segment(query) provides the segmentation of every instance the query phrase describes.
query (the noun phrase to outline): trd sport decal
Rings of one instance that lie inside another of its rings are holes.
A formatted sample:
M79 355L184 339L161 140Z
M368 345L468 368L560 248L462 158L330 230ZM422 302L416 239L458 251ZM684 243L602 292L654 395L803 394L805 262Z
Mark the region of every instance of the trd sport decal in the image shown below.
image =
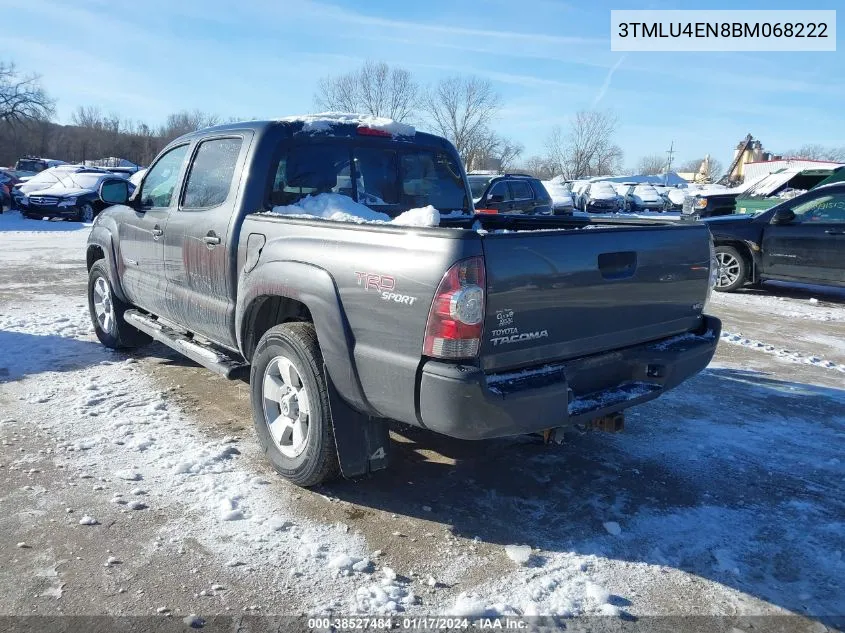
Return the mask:
M396 286L395 278L391 276L357 271L355 273L358 286L362 287L367 291L373 290L378 292L381 300L413 306L418 297L416 297L395 292Z

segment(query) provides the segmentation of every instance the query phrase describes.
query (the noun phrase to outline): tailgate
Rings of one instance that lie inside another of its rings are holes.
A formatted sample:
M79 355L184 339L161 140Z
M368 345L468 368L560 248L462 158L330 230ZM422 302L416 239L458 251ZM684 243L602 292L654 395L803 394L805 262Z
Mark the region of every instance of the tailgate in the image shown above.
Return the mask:
M696 224L685 226L644 226L586 230L510 233L486 235L483 242L487 276L487 303L481 354L482 369L490 372L594 354L684 332L699 326L708 283L710 254L708 227Z

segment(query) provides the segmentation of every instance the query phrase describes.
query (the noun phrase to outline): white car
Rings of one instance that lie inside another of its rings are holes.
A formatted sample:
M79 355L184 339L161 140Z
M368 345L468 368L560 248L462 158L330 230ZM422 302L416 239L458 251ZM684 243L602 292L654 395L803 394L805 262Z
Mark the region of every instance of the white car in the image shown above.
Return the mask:
M575 206L573 194L566 184L556 181L542 181L542 183L552 199L553 215L571 214Z
M581 210L594 213L614 213L619 211L620 203L620 198L612 184L606 181L596 181L588 183L581 195Z
M641 183L629 187L628 191L624 198L623 202L625 211L634 212L641 212L645 211L660 212L664 210L665 203L664 199L658 192L653 185L646 183Z

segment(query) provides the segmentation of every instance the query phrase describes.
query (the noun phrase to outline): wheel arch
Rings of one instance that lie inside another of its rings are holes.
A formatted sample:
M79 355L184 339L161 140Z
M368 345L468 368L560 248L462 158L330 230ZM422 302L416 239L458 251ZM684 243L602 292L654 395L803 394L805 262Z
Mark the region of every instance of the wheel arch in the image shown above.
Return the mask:
M235 324L238 347L246 360L251 360L261 336L271 327L290 321L306 321L313 323L329 377L343 399L360 411L375 414L363 393L353 356L354 339L332 276L322 268L299 262L276 261L261 264L249 273L241 275L236 309Z
M95 262L102 259L106 261L112 290L121 300L128 303L128 300L121 285L113 245L112 234L104 227L94 226L89 236L86 251L86 270L89 271Z
M759 248L756 243L735 238L721 238L714 235L714 247L725 246L734 247L745 260L749 271L749 277L747 282L754 283L758 282L759 260Z

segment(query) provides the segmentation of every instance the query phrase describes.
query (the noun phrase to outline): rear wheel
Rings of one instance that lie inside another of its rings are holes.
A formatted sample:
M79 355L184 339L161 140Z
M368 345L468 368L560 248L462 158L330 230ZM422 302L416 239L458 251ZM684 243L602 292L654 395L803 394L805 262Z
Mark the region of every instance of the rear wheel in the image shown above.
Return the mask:
M138 347L150 341L150 337L131 326L124 320L123 313L131 307L114 295L105 262L101 259L95 262L89 271L88 294L89 312L97 337L103 345L111 349L132 348Z
M715 290L723 292L731 292L743 286L748 280L748 275L749 269L747 261L743 256L735 247L729 246L716 246L716 257L719 268Z
M339 468L328 397L328 389L323 374L323 362L313 324L296 322L273 327L261 338L252 361L250 385L254 423L259 441L267 457L278 472L293 483L305 487L313 486L337 477Z

